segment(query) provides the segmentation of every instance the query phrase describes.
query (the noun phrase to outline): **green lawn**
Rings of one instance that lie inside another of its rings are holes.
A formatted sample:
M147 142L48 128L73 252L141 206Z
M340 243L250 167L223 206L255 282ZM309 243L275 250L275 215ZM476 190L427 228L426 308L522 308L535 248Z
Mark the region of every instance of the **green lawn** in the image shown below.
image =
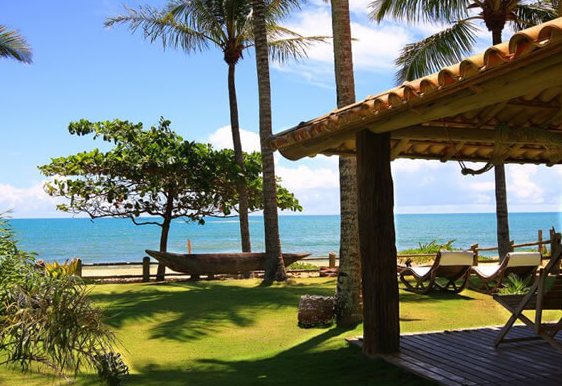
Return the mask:
M156 386L213 385L285 385L289 384L354 385L423 385L427 383L380 361L365 359L357 348L348 346L343 338L361 334L361 326L355 329L301 329L297 327L297 308L299 297L304 294L332 295L335 285L334 279L299 279L292 284L261 288L258 280L237 280L189 283L99 285L93 288L92 298L107 311L109 325L113 327L122 343L122 351L132 372L126 385ZM462 295L435 294L428 296L420 296L405 292L401 293L401 324L403 332L428 331L467 327L503 324L509 316L490 297L466 290ZM65 383L41 374L25 375L0 367L0 385L54 385ZM75 385L98 385L94 378L80 378Z

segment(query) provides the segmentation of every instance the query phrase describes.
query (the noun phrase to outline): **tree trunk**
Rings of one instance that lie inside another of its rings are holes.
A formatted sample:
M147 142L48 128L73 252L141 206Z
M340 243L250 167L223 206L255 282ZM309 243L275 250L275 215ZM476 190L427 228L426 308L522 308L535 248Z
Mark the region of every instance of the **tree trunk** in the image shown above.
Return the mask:
M494 165L495 183L496 215L497 227L497 232L498 252L500 260L503 261L506 255L510 250L510 237L508 215L506 180L505 166L502 164ZM502 42L502 29L497 28L492 31L493 41L494 46Z
M160 252L167 252L167 248L168 236L172 218L174 199L174 190L170 188L166 196L166 207L164 215L164 219L161 227ZM165 278L165 274L166 266L159 262L157 272L156 281L163 281Z
M362 269L364 320L363 352L368 355L393 353L399 351L400 328L399 323L399 298L396 268L397 255L395 241L393 186L390 163L390 133L375 134L366 129L356 135L357 151L358 209L360 250Z
M283 281L287 279L285 267L281 252L281 248L278 225L278 218L276 192L276 187L273 152L267 142L272 134L271 101L267 38L263 0L253 0L254 27L257 75L258 79L259 105L260 140L263 168L264 221L265 233L265 246L266 258L263 284L271 284L274 280Z
M361 263L359 253L359 248L357 214L357 181L356 172L357 166L355 158L349 157L340 157L339 163L340 179L340 258L335 299L335 313L337 324L341 325L358 324L362 319L360 299L361 277ZM332 0L332 17L333 39L336 86L337 94L337 106L342 107L355 102L355 91L352 54L349 5L348 0Z
M167 247L168 237L171 221L170 219L165 218L161 226L160 248L160 252L167 252ZM157 271L156 281L165 281L165 275L166 267L163 263L159 263Z
M230 118L231 128L233 140L233 145L235 156L235 161L244 174L245 167L240 136L239 123L235 82L235 64L230 63L228 66L228 84L229 96ZM251 252L251 245L249 229L248 208L248 199L246 187L244 183L237 184L237 188L239 197L239 215L241 238L242 248L242 252Z

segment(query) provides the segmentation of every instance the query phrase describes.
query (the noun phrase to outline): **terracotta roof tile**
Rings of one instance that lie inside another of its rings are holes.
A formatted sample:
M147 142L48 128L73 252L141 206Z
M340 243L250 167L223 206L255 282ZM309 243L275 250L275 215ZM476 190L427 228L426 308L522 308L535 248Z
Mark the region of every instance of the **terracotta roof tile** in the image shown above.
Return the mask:
M351 105L335 110L325 115L307 122L302 122L294 128L273 136L271 142L272 148L281 149L325 135L332 132L336 132L346 125L363 121L386 113L392 109L417 100L434 93L440 92L456 85L465 80L476 77L492 69L517 60L535 51L551 45L562 43L562 17L555 20L524 30L513 35L509 41L489 48L483 53L472 56L454 65L445 68L437 73L412 81L382 93L367 98Z

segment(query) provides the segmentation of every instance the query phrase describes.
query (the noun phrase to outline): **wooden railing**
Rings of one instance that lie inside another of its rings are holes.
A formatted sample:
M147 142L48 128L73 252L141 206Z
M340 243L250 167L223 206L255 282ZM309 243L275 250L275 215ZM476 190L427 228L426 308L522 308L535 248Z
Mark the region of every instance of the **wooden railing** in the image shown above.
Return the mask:
M77 275L86 278L94 280L107 279L137 279L141 278L145 282L149 282L151 277L156 277L156 274L150 274L150 267L159 264L156 262L152 262L149 257L144 257L142 262L115 262L93 263L84 263L78 258L78 266ZM556 246L562 244L561 235L552 228L550 231L550 239L544 241L542 229L538 231L538 241L516 244L511 240L511 251L517 248L537 246L537 251L543 253L543 259L550 259L549 254L543 252L548 245L547 252L554 250ZM102 275L82 276L83 267L117 267L119 266L126 266L135 267L142 266L142 274L110 275ZM497 262L499 259L486 258L480 255L480 252L495 251L499 247L480 247L479 244L474 244L469 248L474 252L475 258L475 265L479 262ZM303 262L313 262L328 261L328 268L335 268L339 259L335 252L330 252L328 257L308 257L301 260ZM397 254L398 259L414 259L419 258L436 257L435 253L431 254ZM320 268L315 269L304 269L288 270L289 273L308 272L318 272ZM179 276L189 276L189 274L173 272L165 274L170 277ZM190 250L191 245L189 241L188 245Z

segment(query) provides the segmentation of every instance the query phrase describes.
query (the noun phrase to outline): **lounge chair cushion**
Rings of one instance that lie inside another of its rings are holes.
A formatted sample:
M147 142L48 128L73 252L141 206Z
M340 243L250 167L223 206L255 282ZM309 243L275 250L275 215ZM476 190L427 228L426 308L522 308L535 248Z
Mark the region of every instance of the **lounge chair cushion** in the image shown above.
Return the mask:
M473 252L469 251L461 251L457 252L447 251L440 251L441 257L439 264L441 266L473 266Z
M517 267L536 266L538 267L541 263L541 252L511 252L506 256L510 259L508 261L507 267Z
M418 267L411 267L411 269L416 275L421 276L425 276L431 269L431 267L424 267L420 266Z
M494 264L489 264L487 265L480 265L476 267L472 268L476 271L482 276L487 277L491 277L498 273L499 269L500 269L500 265Z

